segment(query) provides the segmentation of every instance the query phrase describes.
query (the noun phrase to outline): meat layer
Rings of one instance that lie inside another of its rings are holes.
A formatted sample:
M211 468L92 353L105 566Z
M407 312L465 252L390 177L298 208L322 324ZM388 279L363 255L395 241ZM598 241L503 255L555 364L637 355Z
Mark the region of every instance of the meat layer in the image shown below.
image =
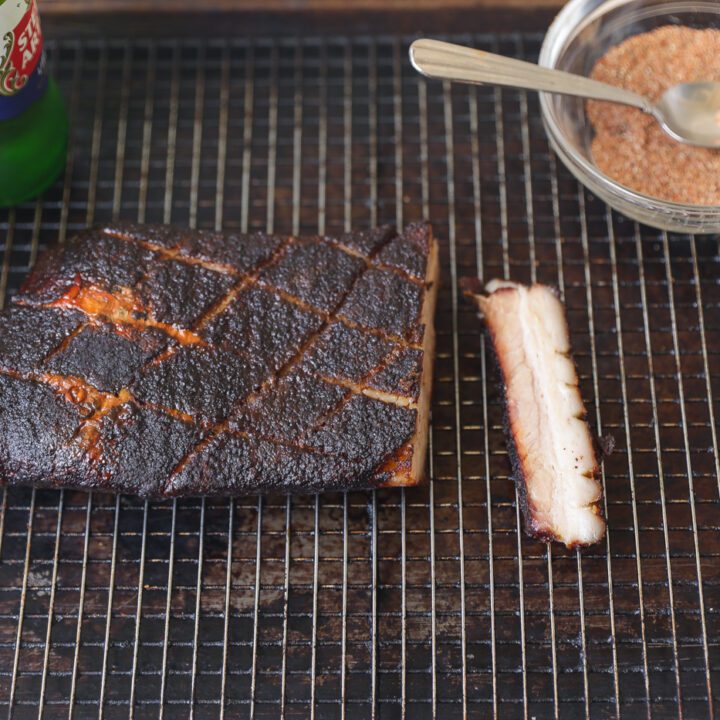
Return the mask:
M571 354L568 328L563 307L554 290L545 285L535 284L530 287L506 281L490 281L481 292L474 291L472 282L465 282L467 293L477 304L493 344L503 378L507 408L508 437L528 535L562 542L569 547L594 543L603 538L605 526L600 507L601 487L597 479L598 465L594 441L585 418L586 412L580 392L577 372Z
M161 226L116 225L88 230L43 256L10 307L0 314L0 483L131 492L148 498L205 494L228 495L269 491L298 492L416 484L421 479L425 460L434 339L433 319L438 273L437 248L428 223L419 223L399 233L388 227L334 237L231 235Z

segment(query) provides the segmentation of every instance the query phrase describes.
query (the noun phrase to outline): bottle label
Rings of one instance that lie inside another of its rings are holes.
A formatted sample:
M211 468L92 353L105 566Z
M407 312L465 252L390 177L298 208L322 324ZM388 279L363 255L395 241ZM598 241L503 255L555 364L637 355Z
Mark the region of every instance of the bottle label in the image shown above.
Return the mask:
M7 119L21 113L42 95L47 85L47 77L44 71L43 50L43 40L36 0L0 0L0 120Z

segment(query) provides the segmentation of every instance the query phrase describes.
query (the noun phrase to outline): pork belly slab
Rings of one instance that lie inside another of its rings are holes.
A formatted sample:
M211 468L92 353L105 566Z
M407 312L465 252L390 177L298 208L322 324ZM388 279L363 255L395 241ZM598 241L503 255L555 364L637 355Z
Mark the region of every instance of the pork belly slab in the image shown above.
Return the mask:
M600 509L601 489L597 476L599 469L594 440L585 418L586 412L580 392L578 378L571 352L568 329L563 306L552 288L539 284L527 286L505 281L491 281L483 289L473 280L463 282L466 292L477 304L492 342L503 377L507 412L507 430L516 479L528 534L544 539L560 541L569 547L595 543L604 536L605 522Z
M428 223L418 223L399 233L388 227L334 237L230 235L162 226L115 225L90 229L44 255L8 308L0 314L0 483L102 490L146 496L231 495L269 491L297 492L412 485L421 481L425 463L434 343L433 319L438 275L437 246Z

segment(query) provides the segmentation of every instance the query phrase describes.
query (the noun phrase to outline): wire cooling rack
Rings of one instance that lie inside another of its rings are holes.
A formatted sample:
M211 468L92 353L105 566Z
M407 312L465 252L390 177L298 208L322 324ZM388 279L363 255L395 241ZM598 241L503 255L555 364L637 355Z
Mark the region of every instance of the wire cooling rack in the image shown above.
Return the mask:
M50 64L68 102L72 131L66 174L42 199L1 214L0 298L16 290L41 249L92 223L115 218L225 229L313 233L431 218L442 247L443 280L436 322L437 341L428 484L406 491L144 503L133 497L16 489L3 493L0 517L0 707L11 717L379 718L540 717L712 717L717 708L720 618L720 479L716 422L720 392L720 262L715 238L665 235L626 220L583 191L549 151L534 94L426 82L407 63L407 38L385 36L291 40L63 40L50 47ZM603 467L608 538L596 547L573 552L523 536L504 443L498 379L472 309L458 295L456 278L476 274L555 283L565 298L584 398L595 430L615 436L617 448ZM454 37L488 50L534 59L540 46L538 35Z

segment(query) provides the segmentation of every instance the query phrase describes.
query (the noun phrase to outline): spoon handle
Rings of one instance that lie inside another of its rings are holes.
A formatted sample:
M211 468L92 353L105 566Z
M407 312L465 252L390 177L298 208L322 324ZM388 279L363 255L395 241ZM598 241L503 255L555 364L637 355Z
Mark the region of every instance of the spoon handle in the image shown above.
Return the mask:
M410 59L416 70L428 77L465 83L498 85L570 95L630 105L652 113L652 105L649 100L638 94L578 75L543 67L538 65L459 45L430 39L420 39L413 42L410 48Z

